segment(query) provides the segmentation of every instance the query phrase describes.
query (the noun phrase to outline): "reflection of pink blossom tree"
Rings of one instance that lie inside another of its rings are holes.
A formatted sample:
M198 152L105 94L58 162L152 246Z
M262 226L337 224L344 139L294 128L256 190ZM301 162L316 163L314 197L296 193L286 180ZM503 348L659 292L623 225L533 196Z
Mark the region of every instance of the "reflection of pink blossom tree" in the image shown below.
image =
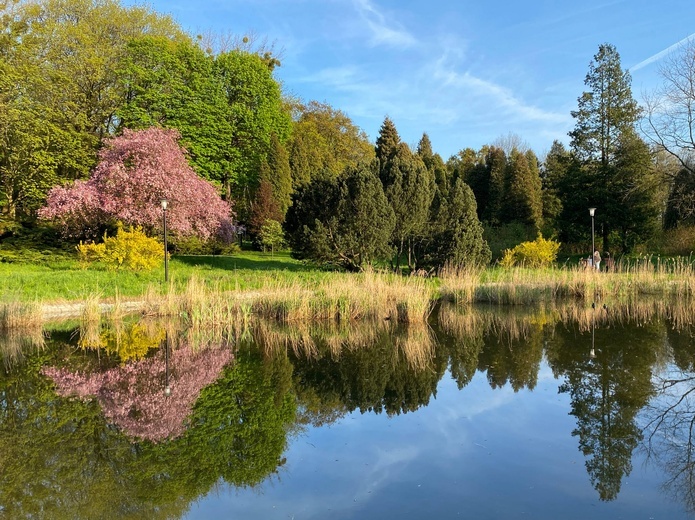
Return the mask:
M101 405L107 419L117 425L130 436L150 440L155 442L181 435L185 429L185 422L201 390L219 377L223 368L233 357L229 348L214 348L195 350L189 347L182 347L171 352L169 362L169 384L172 394L167 397L164 392L166 367L164 352L160 350L155 356L97 373L90 374L76 373L54 367L45 367L42 372L53 379L57 386L58 393L63 396L75 395L79 397L96 396Z

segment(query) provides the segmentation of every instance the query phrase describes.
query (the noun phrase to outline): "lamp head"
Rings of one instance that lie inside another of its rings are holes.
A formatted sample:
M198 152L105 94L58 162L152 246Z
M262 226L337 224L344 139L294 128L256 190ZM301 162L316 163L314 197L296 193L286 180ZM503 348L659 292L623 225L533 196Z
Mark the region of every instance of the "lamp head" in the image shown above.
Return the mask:
M161 205L162 209L166 211L167 207L168 207L168 203L167 199L163 199L159 202L161 202Z
M596 208L589 208L589 212L591 217L594 217Z

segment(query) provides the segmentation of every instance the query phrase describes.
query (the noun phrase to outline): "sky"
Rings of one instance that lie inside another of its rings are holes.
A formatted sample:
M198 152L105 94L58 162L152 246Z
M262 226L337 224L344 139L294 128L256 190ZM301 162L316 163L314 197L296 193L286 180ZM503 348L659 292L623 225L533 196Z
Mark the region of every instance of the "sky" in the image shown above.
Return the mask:
M429 135L434 151L446 159L465 148L476 149L513 134L542 157L556 139L568 145L567 133L575 126L571 113L585 88L584 79L600 44L611 43L619 51L623 68L631 70L633 95L638 102L661 84L659 69L668 53L695 36L695 3L691 0L486 0L151 0L146 3L157 12L169 14L191 35L210 33L241 36L251 34L272 44L283 64L274 72L285 93L307 102L316 99L346 113L374 142L387 115L394 123L403 141L415 147L424 133ZM125 0L124 5L140 4L137 0Z

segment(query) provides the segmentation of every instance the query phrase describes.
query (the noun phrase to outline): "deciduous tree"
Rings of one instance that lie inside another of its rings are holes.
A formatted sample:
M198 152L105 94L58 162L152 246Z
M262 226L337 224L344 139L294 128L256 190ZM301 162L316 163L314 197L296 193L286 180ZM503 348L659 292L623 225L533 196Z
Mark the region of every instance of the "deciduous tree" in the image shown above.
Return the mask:
M122 136L112 138L100 153L100 162L88 181L76 181L74 185L54 188L49 194L47 206L39 212L43 218L54 220L67 236L95 238L106 223L117 221L151 230L160 228L162 221L161 199L169 200L168 225L173 234L195 235L203 239L226 233L231 226L232 211L229 203L221 200L214 186L195 175L178 143L179 135L177 131L153 127L147 130L135 131L125 130Z

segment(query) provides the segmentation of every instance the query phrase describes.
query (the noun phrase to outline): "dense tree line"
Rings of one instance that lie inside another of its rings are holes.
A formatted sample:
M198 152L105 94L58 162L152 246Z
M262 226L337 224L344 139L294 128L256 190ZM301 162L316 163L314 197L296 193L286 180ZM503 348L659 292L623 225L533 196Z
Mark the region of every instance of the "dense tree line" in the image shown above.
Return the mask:
M128 130L175 129L194 173L212 184L256 240L267 222L283 223L297 255L356 268L377 259L389 261L394 269L438 268L446 263L485 263L491 256L485 240L504 235L508 229L520 230L514 241L533 239L539 232L585 249L590 233L588 207L596 207L596 227L603 251L627 252L653 238L661 227L692 225L695 219L691 109L694 96L682 87L695 77L695 52L690 44L663 66L664 87L648 99L644 112L632 96L629 73L622 68L617 50L610 44L600 45L585 78L587 90L579 96L568 148L557 140L542 160L513 134L476 150L465 148L445 161L436 153L426 133L414 150L401 141L393 121L386 117L374 144L343 112L325 104L288 98L273 75L280 62L270 49L241 40L235 45L218 46L217 52L184 32L174 21L145 7L124 7L116 0L9 0L0 7L0 206L3 228L35 219L51 189L87 179L95 170L104 144ZM326 189L322 209L315 193ZM640 121L647 139L637 132Z

